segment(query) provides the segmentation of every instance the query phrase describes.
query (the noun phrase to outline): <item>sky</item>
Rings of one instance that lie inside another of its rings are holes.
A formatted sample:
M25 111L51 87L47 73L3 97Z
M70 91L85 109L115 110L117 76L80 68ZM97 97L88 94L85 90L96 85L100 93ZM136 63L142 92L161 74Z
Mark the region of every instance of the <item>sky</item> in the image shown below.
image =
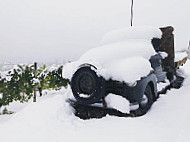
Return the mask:
M131 0L73 0L16 0L0 0L0 62L17 62L15 63L32 62L36 61L38 62L51 63L71 61L76 60L86 51L99 45L103 35L110 31L131 26L130 25L130 12ZM134 0L134 26L152 26L161 27L170 25L175 27L175 39L176 48L181 49L187 48L190 37L190 22L189 17L190 13L189 6L190 2L187 0Z

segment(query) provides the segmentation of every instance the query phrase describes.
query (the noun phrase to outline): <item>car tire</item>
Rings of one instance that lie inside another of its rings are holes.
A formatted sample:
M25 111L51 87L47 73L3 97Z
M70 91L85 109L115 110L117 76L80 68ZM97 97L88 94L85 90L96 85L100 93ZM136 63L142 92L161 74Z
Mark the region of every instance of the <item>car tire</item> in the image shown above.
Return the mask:
M105 96L105 80L101 77L99 77L96 73L94 68L93 70L91 66L86 66L88 67L82 67L75 72L71 80L71 88L74 96L77 101L83 104L90 104L98 102Z
M151 107L154 101L153 100L153 95L152 90L150 86L151 85L147 85L147 86L144 92L142 100L139 105L139 108L136 110L134 110L130 112L131 116L137 117L135 116L141 116L147 113Z

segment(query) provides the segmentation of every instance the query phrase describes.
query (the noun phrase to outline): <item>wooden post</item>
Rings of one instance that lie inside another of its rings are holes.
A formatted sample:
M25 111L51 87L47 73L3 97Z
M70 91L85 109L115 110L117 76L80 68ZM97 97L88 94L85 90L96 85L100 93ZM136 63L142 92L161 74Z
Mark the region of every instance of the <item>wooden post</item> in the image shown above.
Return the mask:
M161 50L159 51L165 52L169 55L164 59L164 65L166 68L164 69L168 72L173 72L175 68L174 61L175 57L174 48L174 36L173 34L174 28L170 26L168 27L160 28L162 32L161 45Z
M34 66L34 76L36 80L37 78L37 63L35 61ZM34 86L34 91L33 102L36 102L36 86Z
M165 52L169 55L163 60L163 63L164 71L168 72L167 73L167 77L171 83L174 79L174 75L176 68L175 70L175 65L174 58L175 60L174 44L174 33L173 35L174 28L170 26L162 28L159 29L162 31L161 46L161 50L159 51Z

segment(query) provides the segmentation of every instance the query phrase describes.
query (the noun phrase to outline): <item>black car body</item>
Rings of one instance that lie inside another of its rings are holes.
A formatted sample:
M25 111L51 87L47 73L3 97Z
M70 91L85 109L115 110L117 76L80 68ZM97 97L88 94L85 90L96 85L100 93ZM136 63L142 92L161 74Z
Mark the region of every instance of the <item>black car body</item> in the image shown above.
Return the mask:
M144 114L149 110L151 106L158 96L157 83L163 82L167 79L172 83L174 82L176 74L176 64L174 61L175 56L174 53L174 42L173 27L168 27L164 28L157 29L161 32L161 37L154 36L149 40L151 47L155 52L155 54L151 55L148 60L152 68L146 76L142 76L140 79L136 80L134 84L130 85L125 81L120 80L116 80L112 78L107 78L102 75L98 73L98 66L97 62L92 63L92 60L80 62L75 63L75 68L72 75L70 75L71 87L74 96L78 103L85 105L89 105L97 103L102 102L106 103L104 98L111 93L117 95L121 96L128 100L131 106L138 106L129 112L132 113L136 116L140 116ZM99 55L102 56L106 55L106 52ZM123 66L123 68L130 68L127 66ZM87 53L90 55L94 51ZM113 56L109 58L114 58L114 51ZM126 54L121 53L122 56ZM163 53L165 54L163 57ZM103 60L99 60L100 62ZM99 56L96 57L99 58ZM135 65L138 66L138 64Z

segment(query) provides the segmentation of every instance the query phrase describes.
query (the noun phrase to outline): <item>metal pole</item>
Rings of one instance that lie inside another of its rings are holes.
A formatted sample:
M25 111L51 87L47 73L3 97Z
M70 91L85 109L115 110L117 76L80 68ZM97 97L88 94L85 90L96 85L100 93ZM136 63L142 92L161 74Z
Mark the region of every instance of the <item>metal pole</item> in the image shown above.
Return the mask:
M132 0L131 7L131 28L133 25L133 0Z

